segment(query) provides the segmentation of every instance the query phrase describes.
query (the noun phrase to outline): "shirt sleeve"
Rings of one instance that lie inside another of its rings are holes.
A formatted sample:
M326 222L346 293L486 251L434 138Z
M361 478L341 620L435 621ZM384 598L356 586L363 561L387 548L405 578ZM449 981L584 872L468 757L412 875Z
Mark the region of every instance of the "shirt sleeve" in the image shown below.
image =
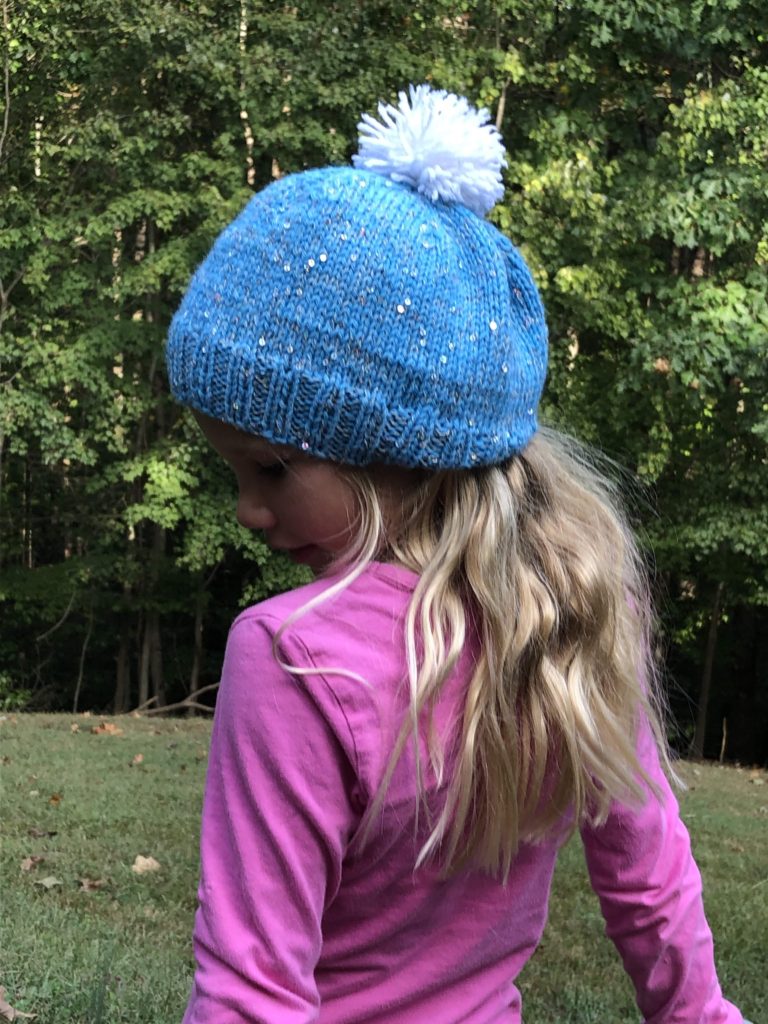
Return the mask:
M692 856L689 835L679 815L679 806L662 771L653 735L646 723L641 733L637 750L642 764L659 788L660 800L646 787L646 801L640 809L615 803L604 826L581 829L591 883L599 898L608 936L614 943L635 986L637 1002L647 1024L742 1024L742 1014L722 996L715 968L712 936L704 913L701 876Z
M271 632L258 618L243 616L233 626L227 645L212 734L201 831L201 877L194 933L196 972L184 1024L305 1024L318 1018L319 998L313 974L321 951L323 911L338 890L345 847L359 819L355 793L355 776L344 734L347 724L322 675L295 676L282 669L273 655Z

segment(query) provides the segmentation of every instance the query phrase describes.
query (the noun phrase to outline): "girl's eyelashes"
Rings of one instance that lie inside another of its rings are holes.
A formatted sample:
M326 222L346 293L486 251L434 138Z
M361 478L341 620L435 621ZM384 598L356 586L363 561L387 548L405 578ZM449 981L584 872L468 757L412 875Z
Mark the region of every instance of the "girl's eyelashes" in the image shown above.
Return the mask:
M258 475L265 476L274 479L282 477L287 472L287 462L283 461L278 461L265 465L258 466Z

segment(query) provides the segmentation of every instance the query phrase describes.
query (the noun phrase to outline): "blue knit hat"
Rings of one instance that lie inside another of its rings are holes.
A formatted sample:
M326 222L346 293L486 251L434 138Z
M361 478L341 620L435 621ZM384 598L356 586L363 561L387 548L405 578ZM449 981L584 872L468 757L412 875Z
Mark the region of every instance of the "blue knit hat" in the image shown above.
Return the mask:
M286 176L260 191L220 236L195 274L171 326L167 352L171 389L178 400L247 432L346 464L390 463L439 469L498 463L523 448L537 428L536 413L546 371L547 340L543 308L529 270L516 248L482 216L500 197L504 151L497 131L463 99L422 86L400 95L400 107L379 106L380 123L367 117L360 126L364 136L354 167L330 167Z

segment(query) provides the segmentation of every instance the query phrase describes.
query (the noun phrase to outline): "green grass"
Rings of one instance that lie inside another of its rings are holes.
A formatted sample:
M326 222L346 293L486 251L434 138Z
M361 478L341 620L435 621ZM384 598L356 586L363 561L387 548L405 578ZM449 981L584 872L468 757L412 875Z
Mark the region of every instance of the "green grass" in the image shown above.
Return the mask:
M0 774L2 822L0 924L0 982L14 1008L37 1014L36 1024L180 1024L192 973L190 938L197 876L197 832L210 723L202 720L165 721L127 717L108 719L123 729L122 735L92 734L100 719L65 715L9 715L0 720ZM768 976L765 970L768 917L768 774L710 765L685 765L682 770L691 788L681 799L704 880L708 914L715 936L720 980L726 994L756 1023L768 1006ZM541 947L520 978L527 1024L638 1024L631 987L604 932L597 902L589 887L578 841L563 851L555 878L549 925ZM139 875L130 870L137 855L152 856L161 864L158 872ZM29 871L21 871L22 860L35 854L45 858ZM104 883L97 891L82 891L82 878ZM38 883L49 876L61 881L48 890ZM33 838L32 828L56 835Z
M3 877L0 930L0 980L13 1007L38 1014L38 1024L148 1024L179 1024L192 972L190 940L198 864L197 835L210 724L200 719L177 722L132 718L111 719L124 731L122 735L92 734L100 719L59 715L11 716L0 724L1 754L10 760L1 766L3 839L0 863ZM161 864L159 872L139 875L130 870L137 855L152 856ZM20 871L20 862L32 854L46 858L28 873ZM106 883L98 891L80 891L83 877ZM62 881L47 891L39 882L50 875ZM33 839L28 830L55 831L53 836ZM130 764L137 754L144 754L141 764Z

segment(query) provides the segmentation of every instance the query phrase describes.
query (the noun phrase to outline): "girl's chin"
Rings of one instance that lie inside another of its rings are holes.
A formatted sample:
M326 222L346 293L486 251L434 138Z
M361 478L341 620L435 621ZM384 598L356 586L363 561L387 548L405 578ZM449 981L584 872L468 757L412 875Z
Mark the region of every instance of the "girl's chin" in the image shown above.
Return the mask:
M330 560L327 553L315 545L307 545L300 547L291 549L286 552L290 559L298 564L302 564L307 566L316 572L321 572L328 565Z

